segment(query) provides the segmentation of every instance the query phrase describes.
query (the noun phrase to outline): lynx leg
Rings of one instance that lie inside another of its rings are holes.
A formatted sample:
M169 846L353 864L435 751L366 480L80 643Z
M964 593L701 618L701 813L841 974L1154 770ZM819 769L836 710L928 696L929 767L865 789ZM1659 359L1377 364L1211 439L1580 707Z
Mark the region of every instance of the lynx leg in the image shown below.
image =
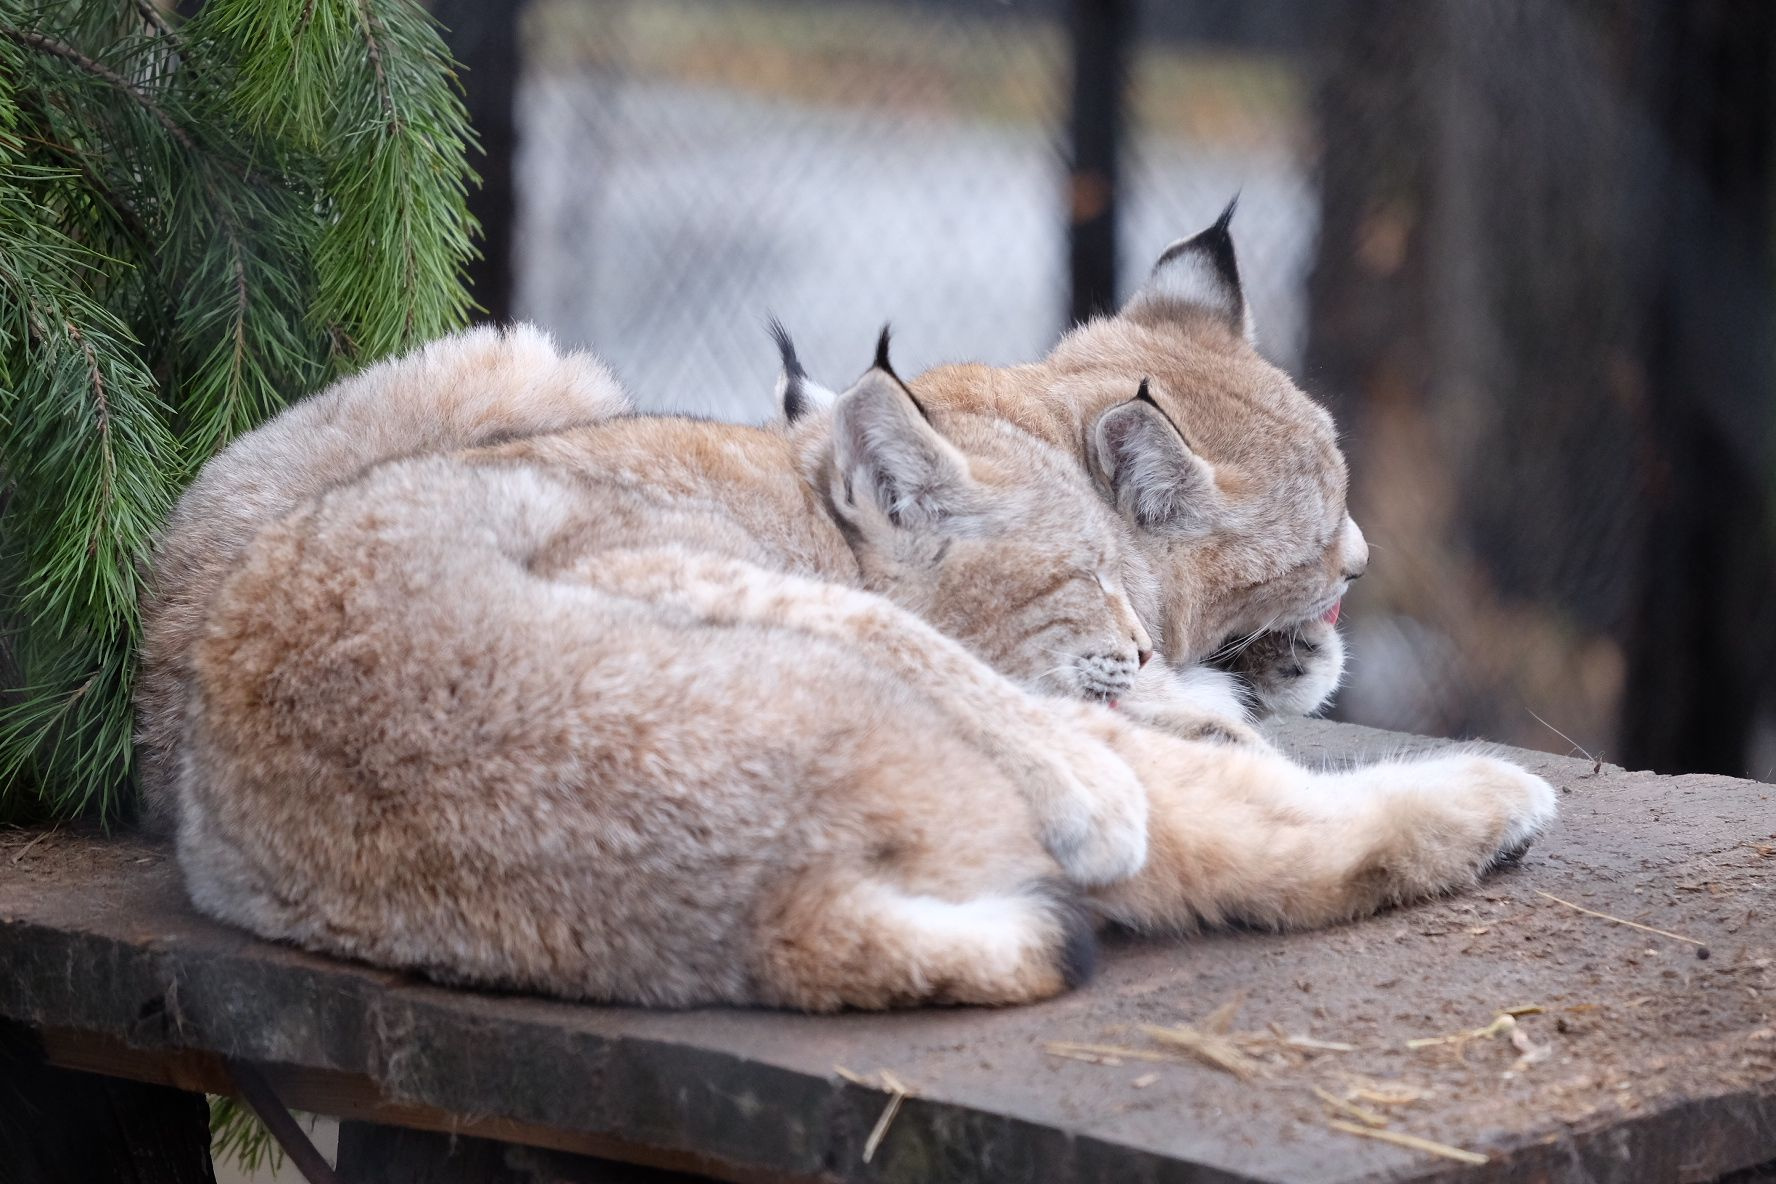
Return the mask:
M882 879L814 874L800 878L764 922L756 975L762 1003L821 1012L849 1008L874 1009L937 1003L988 1005L1020 1004L1051 997L1083 982L1090 975L1096 950L1091 916L1064 881L1034 881L1019 890L954 900L908 891Z
M1132 875L1146 857L1146 793L1130 768L1105 745L1069 726L1052 701L1028 694L915 616L872 594L766 570L743 562L662 550L603 553L586 558L571 574L614 593L681 608L705 624L756 623L847 644L942 707L966 740L1013 780L1036 815L1042 843L1075 882L1083 884L1106 883Z
M1093 891L1092 898L1107 917L1139 929L1180 929L1235 921L1281 928L1320 926L1469 886L1487 869L1521 852L1554 816L1554 793L1545 781L1509 763L1473 753L1386 764L1335 774L1312 773L1273 753L1182 741L1137 729L1126 729L1119 748L1143 774L1151 795L1149 864L1132 880Z

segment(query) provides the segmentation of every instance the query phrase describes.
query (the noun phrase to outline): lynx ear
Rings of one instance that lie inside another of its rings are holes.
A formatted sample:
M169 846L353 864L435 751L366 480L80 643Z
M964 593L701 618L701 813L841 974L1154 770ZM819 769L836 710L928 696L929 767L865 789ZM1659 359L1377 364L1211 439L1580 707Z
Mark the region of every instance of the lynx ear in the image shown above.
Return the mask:
M776 383L775 398L787 422L793 423L813 411L831 407L838 397L832 391L810 380L798 357L795 347L787 331L776 318L772 317L768 322L768 329L779 350L781 361L781 370Z
M1230 225L1238 203L1237 195L1211 227L1190 238L1174 243L1163 252L1145 283L1125 304L1121 314L1139 319L1168 319L1185 310L1207 312L1220 319L1249 342L1254 340L1254 330L1242 290Z
M834 502L840 514L857 524L867 507L897 526L928 525L971 508L975 491L965 457L933 428L921 406L889 367L886 354L887 333L884 329L875 364L857 383L838 397L833 413Z
M1106 411L1091 429L1090 442L1091 460L1101 478L1108 484L1122 513L1141 528L1194 534L1207 529L1215 522L1220 499L1212 467L1191 449L1179 431L1153 400L1144 379L1136 399Z

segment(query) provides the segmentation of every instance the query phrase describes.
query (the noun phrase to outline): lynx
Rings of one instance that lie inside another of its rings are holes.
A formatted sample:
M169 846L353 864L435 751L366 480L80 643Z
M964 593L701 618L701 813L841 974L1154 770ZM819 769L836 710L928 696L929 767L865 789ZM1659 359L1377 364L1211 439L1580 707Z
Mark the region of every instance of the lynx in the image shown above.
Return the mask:
M1231 233L1234 203L1207 229L1166 249L1145 282L1117 313L1076 327L1039 364L1005 367L945 365L911 379L912 391L941 428L952 414L999 416L1074 456L1123 523L1131 546L1144 557L1163 589L1156 616L1145 622L1162 654L1212 696L1215 680L1192 666L1205 661L1234 674L1259 713L1309 714L1324 704L1340 682L1345 654L1335 625L1343 592L1368 566L1367 540L1345 510L1346 473L1331 417L1258 354ZM831 402L831 392L809 380L781 328L776 329L785 364L778 390L791 423Z
M785 431L621 415L622 397L595 361L554 355L536 334L477 330L323 392L229 448L185 498L155 566L142 727L174 799L180 866L197 907L264 936L454 981L642 1004L753 1003L809 1009L1033 1001L1069 988L1089 973L1096 927L1110 921L1161 933L1235 920L1274 926L1317 925L1462 886L1525 846L1553 815L1550 787L1513 765L1474 753L1326 775L1297 768L1234 720L1201 741L1202 715L1153 653L1168 594L1077 456L995 412L933 414L878 353L877 364L827 409Z

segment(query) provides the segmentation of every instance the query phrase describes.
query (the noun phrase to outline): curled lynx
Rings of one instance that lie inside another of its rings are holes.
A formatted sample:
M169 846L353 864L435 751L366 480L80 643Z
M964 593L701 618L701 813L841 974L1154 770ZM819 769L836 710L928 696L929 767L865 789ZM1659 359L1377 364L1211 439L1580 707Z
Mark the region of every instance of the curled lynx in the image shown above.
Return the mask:
M526 331L479 330L448 339L325 391L233 445L203 475L175 514L153 570L142 730L191 897L201 910L272 939L462 982L642 1004L755 1003L808 1009L1034 1001L1071 987L1090 973L1095 927L1110 921L1159 932L1233 920L1280 926L1318 925L1464 885L1532 838L1554 809L1546 782L1488 756L1444 757L1328 776L1297 768L1234 720L1206 734L1199 702L1151 651L1181 629L1178 596L1113 491L1141 468L1122 458L1107 477L1075 438L1042 430L993 404L933 410L926 375L903 384L885 357L828 406L769 430L629 414L604 368ZM1309 530L1284 551L1319 555L1312 577L1329 581L1338 545ZM1110 433L1117 452L1160 426L1145 417ZM1344 519L1328 493L1320 517Z

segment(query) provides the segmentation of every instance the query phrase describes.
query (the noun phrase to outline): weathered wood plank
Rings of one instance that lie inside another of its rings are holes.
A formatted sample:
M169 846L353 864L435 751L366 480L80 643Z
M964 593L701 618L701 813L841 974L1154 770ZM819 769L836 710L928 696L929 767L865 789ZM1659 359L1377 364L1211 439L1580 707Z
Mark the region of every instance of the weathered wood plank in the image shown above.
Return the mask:
M1112 941L1101 976L1087 989L1040 1007L818 1018L753 1011L647 1012L460 991L259 942L191 914L166 850L134 840L0 838L0 1013L43 1029L63 1064L209 1089L224 1055L260 1064L289 1104L364 1120L441 1129L737 1179L872 1180L1708 1180L1776 1157L1776 800L1770 786L1714 777L1659 778L1526 753L1522 758L1565 788L1563 822L1522 864L1472 893L1314 935L1216 934L1181 941ZM1140 1024L1198 1023L1230 1001L1258 1070L1248 1081L1193 1061L1093 1063L1051 1055L1048 1041L1147 1046ZM1480 1168L1334 1131L1314 1086L1339 1096L1377 1081L1418 1097L1396 1107L1356 1094L1396 1130L1490 1156ZM1311 759L1338 761L1427 742L1331 725L1297 725L1285 741ZM868 1165L861 1154L888 1098L839 1071L869 1076L886 1069L913 1088ZM1497 1036L1409 1049L1406 1041L1481 1028L1514 1004L1541 1007L1517 1022L1531 1056ZM1541 892L1703 942L1707 949L1612 923L1556 904ZM1343 1052L1262 1040L1273 1024L1287 1036L1355 1047Z

